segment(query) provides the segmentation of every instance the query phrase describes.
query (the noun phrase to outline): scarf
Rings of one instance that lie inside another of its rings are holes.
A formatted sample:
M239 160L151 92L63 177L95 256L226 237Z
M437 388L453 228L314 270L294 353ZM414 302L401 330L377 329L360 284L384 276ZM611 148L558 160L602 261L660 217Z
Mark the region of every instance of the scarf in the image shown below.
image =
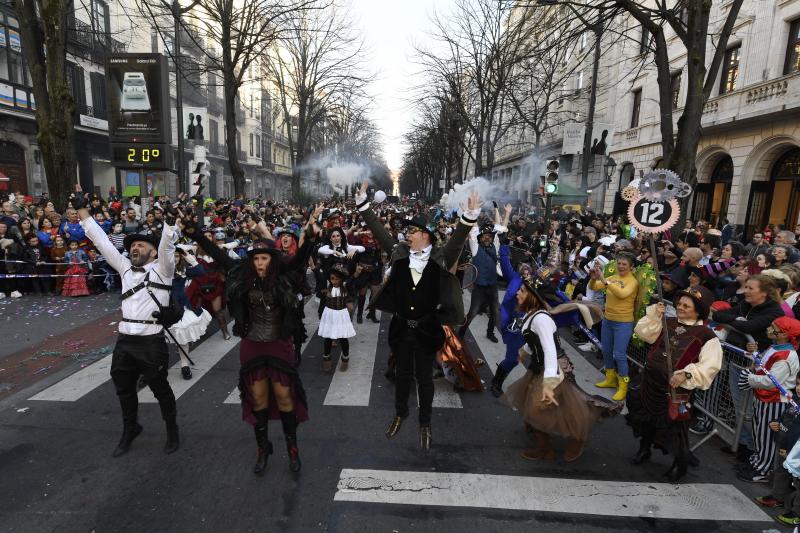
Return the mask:
M410 268L416 271L420 274L422 274L430 258L431 253L432 249L432 245L430 245L423 250L414 252L415 251L410 251L409 259L410 265L409 263Z

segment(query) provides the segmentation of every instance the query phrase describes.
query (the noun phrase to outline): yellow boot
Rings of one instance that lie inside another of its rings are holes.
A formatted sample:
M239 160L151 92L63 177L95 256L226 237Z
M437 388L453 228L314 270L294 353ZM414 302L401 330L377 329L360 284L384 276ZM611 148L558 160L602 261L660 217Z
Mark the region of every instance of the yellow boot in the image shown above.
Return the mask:
M612 369L605 369L605 379L595 384L596 387L601 388L618 388L618 380L616 370Z
M630 378L627 376L619 376L618 383L618 387L616 392L612 398L615 401L624 401L627 395Z

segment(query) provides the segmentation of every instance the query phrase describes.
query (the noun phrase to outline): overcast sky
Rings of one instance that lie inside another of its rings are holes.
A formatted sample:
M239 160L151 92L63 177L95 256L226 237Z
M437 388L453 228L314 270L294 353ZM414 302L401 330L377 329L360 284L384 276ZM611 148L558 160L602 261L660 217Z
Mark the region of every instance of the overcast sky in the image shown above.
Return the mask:
M429 15L434 11L447 12L453 0L350 0L353 12L366 40L366 46L370 51L371 64L380 72L370 91L375 96L373 116L382 134L387 162L390 168L399 170L403 152L402 137L414 117L409 103L410 90L415 84L412 75L416 68L411 62L414 42L424 42L427 37L426 33L431 27Z

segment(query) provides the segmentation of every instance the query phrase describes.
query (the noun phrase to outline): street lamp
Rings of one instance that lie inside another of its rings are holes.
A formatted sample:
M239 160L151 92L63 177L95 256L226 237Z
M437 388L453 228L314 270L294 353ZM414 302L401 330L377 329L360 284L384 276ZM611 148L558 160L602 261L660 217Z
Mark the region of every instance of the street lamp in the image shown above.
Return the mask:
M614 159L609 156L606 160L606 162L604 166L607 179L606 180L606 184L610 185L617 165Z

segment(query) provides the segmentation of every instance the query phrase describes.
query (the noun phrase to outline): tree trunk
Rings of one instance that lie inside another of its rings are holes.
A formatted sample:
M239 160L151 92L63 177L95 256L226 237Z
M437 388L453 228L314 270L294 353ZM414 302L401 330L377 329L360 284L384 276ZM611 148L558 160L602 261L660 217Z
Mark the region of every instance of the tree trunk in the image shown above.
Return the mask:
M236 120L236 103L237 89L234 83L228 80L228 73L225 73L224 88L224 94L226 110L226 125L227 149L229 165L234 185L234 196L245 195L245 179L244 172L239 161L239 146L237 142L238 136L238 128Z
M14 8L20 20L20 31L23 51L30 71L36 104L37 140L44 164L50 199L61 213L65 209L69 193L73 191L77 179L74 152L74 102L65 76L67 15L71 9L72 3L68 0L51 0L44 2L39 17L34 0L14 0Z

